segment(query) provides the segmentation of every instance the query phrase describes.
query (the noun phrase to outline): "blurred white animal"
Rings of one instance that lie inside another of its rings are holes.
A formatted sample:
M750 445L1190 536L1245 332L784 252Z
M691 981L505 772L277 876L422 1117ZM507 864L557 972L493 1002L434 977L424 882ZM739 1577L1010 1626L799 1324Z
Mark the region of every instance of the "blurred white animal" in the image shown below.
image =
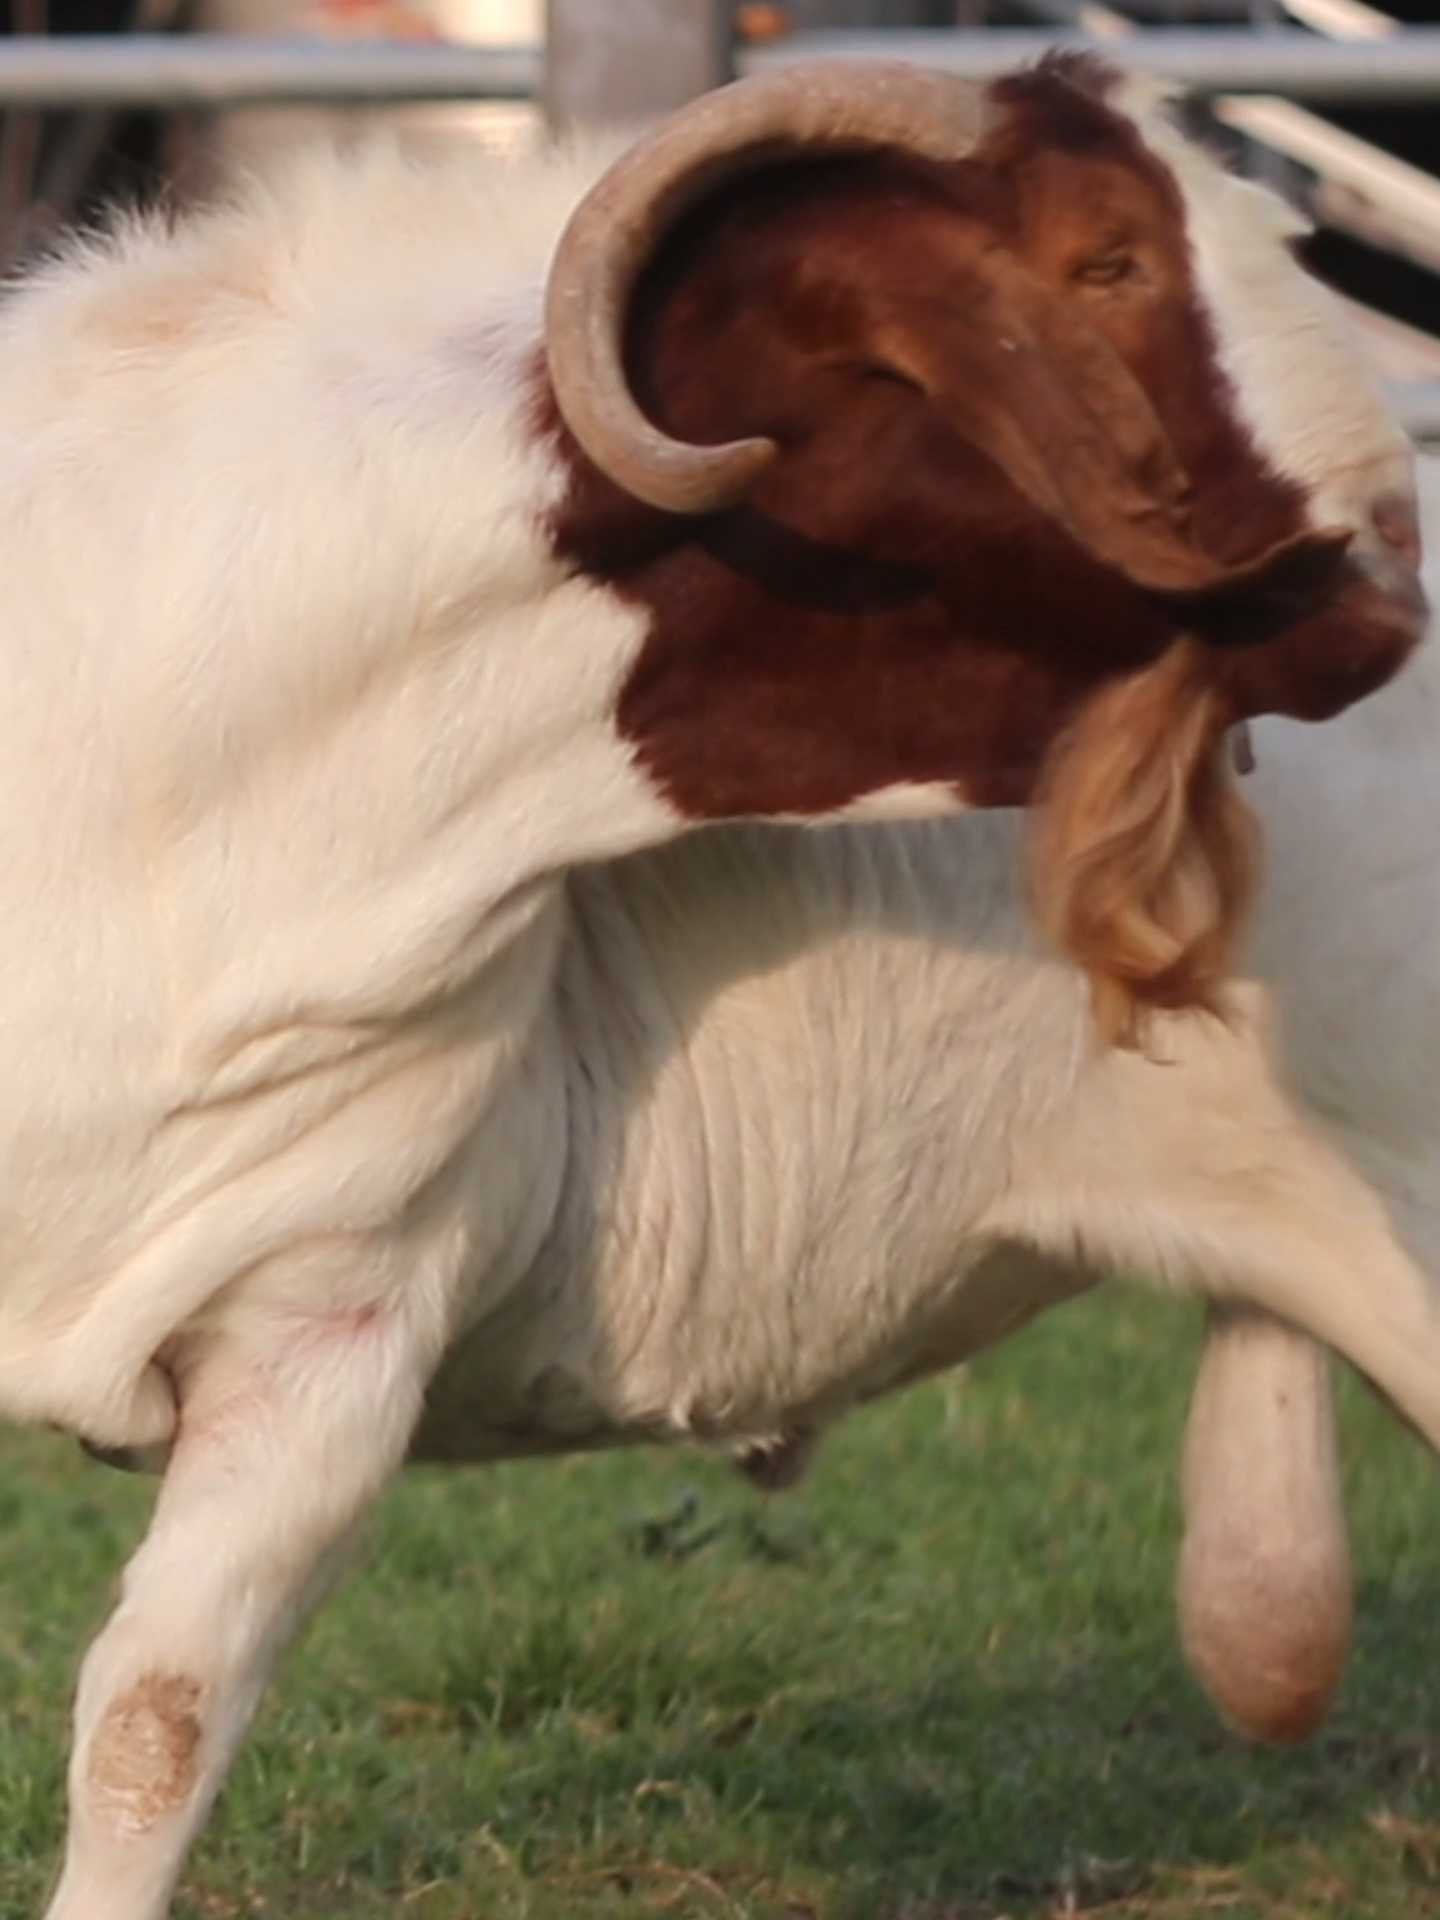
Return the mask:
M1440 1045L1440 661L1432 642L1382 691L1318 735L1277 720L1256 726L1257 768L1247 788L1265 827L1267 875L1253 929L1252 963L1276 988L1286 1078L1330 1139L1380 1196L1399 1237L1435 1287L1440 1288L1440 1105L1432 1079ZM1225 1711L1252 1731L1283 1739L1311 1731L1323 1715L1347 1649L1350 1600L1347 1546L1325 1358L1302 1334L1262 1316L1229 1314L1214 1322L1191 1419L1185 1478L1187 1532L1179 1583L1182 1634L1192 1663ZM1440 461L1419 461L1420 531L1429 554L1432 593L1440 578Z

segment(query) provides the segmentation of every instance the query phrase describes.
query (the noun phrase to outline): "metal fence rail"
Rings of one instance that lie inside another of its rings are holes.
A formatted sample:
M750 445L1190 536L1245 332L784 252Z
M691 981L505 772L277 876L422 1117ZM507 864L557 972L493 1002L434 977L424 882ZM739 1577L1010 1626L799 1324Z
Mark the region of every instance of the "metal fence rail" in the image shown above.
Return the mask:
M802 34L746 53L740 63L743 72L804 59L902 59L980 79L989 79L1056 48L1099 53L1132 70L1179 82L1193 93L1277 93L1311 101L1418 103L1440 101L1440 26L1406 28L1374 41L1333 42L1294 29L1145 29L1125 34L1123 44L1082 35L1027 29L986 28L982 33L924 29Z
M319 38L139 34L0 39L0 108L135 108L198 109L256 105L331 105L538 99L546 94L546 54L537 46L485 47L391 41L347 42ZM1069 33L1024 29L808 32L769 46L740 51L737 70L751 72L804 59L902 58L983 80L1059 48L1096 52L1203 94L1283 93L1305 101L1440 102L1440 26L1403 28L1374 40L1339 43L1291 29L1144 29L1126 33L1122 44ZM1440 439L1440 382L1392 387L1392 402L1412 433Z
M391 42L348 43L312 38L140 35L0 39L0 107L152 106L168 108L273 103L358 103L534 98L542 89L544 57L537 47L490 48ZM1293 30L1140 30L1126 36L1122 48L1084 36L1028 29L920 30L799 34L775 45L741 51L737 68L745 73L805 59L905 59L979 79L991 78L1057 47L1106 53L1127 67L1181 83L1198 94L1276 92L1313 101L1440 102L1440 26L1406 28L1376 41L1338 43Z
M343 42L319 38L132 34L128 35L32 37L0 40L0 108L130 107L187 108L228 105L533 99L542 87L543 54L538 47L494 48L407 42Z

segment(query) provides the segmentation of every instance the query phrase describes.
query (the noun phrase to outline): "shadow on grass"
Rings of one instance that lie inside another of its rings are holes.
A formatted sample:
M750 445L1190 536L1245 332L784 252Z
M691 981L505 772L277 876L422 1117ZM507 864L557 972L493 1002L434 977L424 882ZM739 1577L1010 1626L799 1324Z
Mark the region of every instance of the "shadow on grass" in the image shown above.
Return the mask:
M843 1886L845 1913L930 1920L1043 1911L1128 1910L1126 1898L1198 1869L1249 1869L1298 1850L1313 1856L1378 1845L1373 1823L1378 1809L1401 1831L1434 1818L1440 1753L1440 1701L1430 1673L1437 1609L1434 1591L1361 1593L1362 1626L1345 1703L1319 1740L1291 1752L1265 1751L1227 1734L1188 1681L1168 1638L1157 1633L1070 1652L1051 1645L980 1671L957 1665L919 1690L892 1692L870 1683L861 1664L826 1688L785 1689L783 1650L772 1649L752 1682L714 1692L701 1672L686 1678L684 1645L667 1650L679 1670L643 1704L619 1694L553 1641L544 1698L511 1699L498 1715L493 1696L450 1690L446 1707L479 1738L526 1741L523 1789L506 1790L503 1826L607 1828L618 1855L711 1861L706 1835L748 1833L748 1856ZM1401 1863L1426 1886L1440 1886L1434 1856ZM543 1725L559 1737L539 1763L532 1737ZM1342 1903L1286 1910L1350 1913ZM477 1823L503 1810L475 1807Z

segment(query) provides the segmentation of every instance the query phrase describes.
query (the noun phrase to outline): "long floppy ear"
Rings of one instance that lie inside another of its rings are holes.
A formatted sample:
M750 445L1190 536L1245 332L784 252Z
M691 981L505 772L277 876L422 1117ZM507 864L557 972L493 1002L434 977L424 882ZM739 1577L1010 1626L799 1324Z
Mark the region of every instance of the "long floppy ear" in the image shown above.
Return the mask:
M1329 566L1348 542L1347 534L1303 532L1232 564L1219 561L1201 545L1192 524L1190 479L1142 387L1103 335L998 242L974 247L932 294L881 307L873 346L879 360L925 392L961 435L983 450L1030 500L1088 550L1143 589L1189 596L1259 586L1301 587L1315 568Z

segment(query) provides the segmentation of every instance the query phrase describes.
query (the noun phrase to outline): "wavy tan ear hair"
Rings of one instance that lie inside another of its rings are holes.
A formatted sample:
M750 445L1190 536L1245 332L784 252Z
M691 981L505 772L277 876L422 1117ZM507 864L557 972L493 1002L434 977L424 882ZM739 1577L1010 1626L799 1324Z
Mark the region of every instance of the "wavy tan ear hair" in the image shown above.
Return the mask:
M1234 789L1225 739L1230 716L1197 643L1182 638L1156 664L1099 689L1051 749L1031 816L1030 877L1036 915L1054 943L1088 973L1097 1027L1105 1044L1142 1047L1149 1013L1198 1007L1221 1015L1221 989L1256 876L1258 845L1252 816Z

